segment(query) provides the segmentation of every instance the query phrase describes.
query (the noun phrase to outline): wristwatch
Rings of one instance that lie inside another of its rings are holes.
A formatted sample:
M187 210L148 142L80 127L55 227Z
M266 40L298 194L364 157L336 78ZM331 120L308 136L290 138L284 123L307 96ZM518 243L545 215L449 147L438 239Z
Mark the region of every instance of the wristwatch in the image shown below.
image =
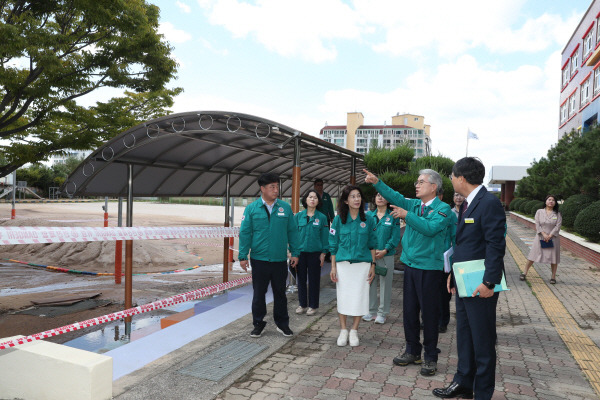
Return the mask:
M493 290L495 288L495 284L485 281L483 281L483 283L488 289Z

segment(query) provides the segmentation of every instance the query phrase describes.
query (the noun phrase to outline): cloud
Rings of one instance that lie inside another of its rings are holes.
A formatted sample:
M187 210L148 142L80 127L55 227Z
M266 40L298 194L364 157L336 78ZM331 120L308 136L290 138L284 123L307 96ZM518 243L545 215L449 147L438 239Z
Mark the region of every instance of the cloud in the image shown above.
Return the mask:
M255 5L236 0L217 0L212 2L203 0L198 2L207 12L211 23L225 28L236 38L251 37L269 50L286 57L299 57L308 61L318 63L334 60L338 52L332 41L343 39L359 40L363 28L360 16L351 7L339 0L306 0L301 2L290 0L260 0Z
M202 38L198 39L203 46L205 48L211 52L222 56L227 56L230 52L226 49L219 49L214 47L211 42L210 42L206 39Z
M528 52L545 50L554 44L564 42L566 32L572 31L580 17L573 14L570 18L564 20L562 16L545 14L533 19L520 20L521 12L526 0L505 0L501 2L487 2L479 0L434 0L419 2L400 2L396 0L355 0L350 3L340 0L308 0L301 2L290 0L259 0L252 4L241 0L198 0L198 4L206 11L211 24L224 27L236 38L252 38L269 50L285 57L298 57L310 62L320 63L334 60L345 41L368 43L375 52L404 57L420 57L434 53L446 57L452 57L474 48L483 48L494 53Z
M175 28L173 24L169 22L162 22L159 27L158 32L163 35L164 35L167 40L172 43L183 43L191 39L192 35L183 30Z
M176 5L185 13L191 13L191 9L189 5L180 1L176 1Z
M327 92L319 109L322 115L335 116L336 121L328 121L332 124L345 124L347 111L362 111L367 125L390 123L392 114L407 112L425 116L425 123L431 125L431 135L434 154L441 153L456 160L465 156L467 128L478 134L479 140L469 140L469 155L479 156L489 169L492 165L529 165L533 160L545 155L550 146L557 141L558 104L557 99L559 53L553 53L542 67L526 65L507 71L498 71L482 65L473 56L465 55L452 62L441 64L432 72L421 71L409 76L403 86L387 92L365 91L350 89ZM313 129L321 129L322 125Z

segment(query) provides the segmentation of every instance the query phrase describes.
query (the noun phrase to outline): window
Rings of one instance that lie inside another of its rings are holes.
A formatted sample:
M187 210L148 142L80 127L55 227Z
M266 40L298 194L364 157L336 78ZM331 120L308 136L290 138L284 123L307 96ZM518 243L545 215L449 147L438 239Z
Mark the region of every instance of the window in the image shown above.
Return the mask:
M600 68L597 68L594 72L594 94L596 94L600 92Z
M563 83L562 81L563 86L566 86L568 84L570 77L570 72L569 63L567 62L564 67L562 72L563 74Z
M344 139L334 139L334 144L339 146L344 147Z
M561 124L567 121L568 115L568 101L561 106L560 111L560 122Z
M367 139L357 139L357 146L367 146Z
M583 58L586 59L591 53L594 47L593 37L594 31L593 29L590 29L588 34L584 37L583 42Z
M580 101L581 106L585 105L590 99L591 97L590 84L591 78L587 78L581 85L581 91L580 89L581 97L581 103Z
M577 96L576 95L576 91L570 96L569 101L569 116L574 115L576 111L576 100Z
M574 72L578 69L579 65L579 59L578 54L579 56L578 48L577 48L571 57L571 71Z

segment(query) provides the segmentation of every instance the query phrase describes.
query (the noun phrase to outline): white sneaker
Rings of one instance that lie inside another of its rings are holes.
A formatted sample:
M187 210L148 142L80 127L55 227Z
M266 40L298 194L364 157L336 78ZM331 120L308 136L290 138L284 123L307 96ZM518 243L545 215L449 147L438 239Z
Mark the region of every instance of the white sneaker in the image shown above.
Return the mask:
M341 347L346 346L348 339L349 334L347 329L342 329L340 332L340 334L337 340L337 345Z
M351 329L349 335L349 342L350 346L354 347L359 345L359 340L357 332L357 330L355 330Z
M305 307L298 306L295 312L297 313L295 314L302 314L308 309Z
M372 321L375 317L374 316L370 314L365 314L367 315L364 315L362 319L364 320L362 321L366 321L368 322Z
M379 315L378 315L375 320L375 323L380 324L384 324L386 320L386 317Z
M311 316L315 314L316 313L316 309L314 309L310 307L309 307L307 311L306 310L306 315Z

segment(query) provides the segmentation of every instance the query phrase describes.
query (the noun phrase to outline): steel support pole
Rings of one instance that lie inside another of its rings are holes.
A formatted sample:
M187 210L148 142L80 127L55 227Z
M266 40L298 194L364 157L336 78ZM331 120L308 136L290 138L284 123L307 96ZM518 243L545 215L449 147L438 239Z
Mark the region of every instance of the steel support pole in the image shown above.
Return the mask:
M115 257L115 284L121 284L122 278L122 249L123 247L122 240L116 240ZM118 227L122 227L122 219L123 199L122 197L118 197Z
M300 204L300 190L301 168L301 164L300 139L296 138L294 141L293 173L292 178L292 194L291 203L293 213L298 213Z
M126 240L125 261L125 309L128 309L132 307L132 256L133 240ZM128 172L128 181L126 227L132 227L133 192L133 164L127 164ZM131 316L125 318L125 333L128 337L131 333Z
M228 282L229 262L229 243L230 241L228 237L224 237L223 254L223 277L222 282ZM230 195L230 176L229 172L226 176L226 192L224 202L225 214L224 223L224 227L229 227L230 223L229 219L230 215L229 211Z
M16 217L16 209L15 204L17 185L17 180L16 169L13 173L13 179L12 198L11 202L12 204L11 215L11 219L15 219Z

